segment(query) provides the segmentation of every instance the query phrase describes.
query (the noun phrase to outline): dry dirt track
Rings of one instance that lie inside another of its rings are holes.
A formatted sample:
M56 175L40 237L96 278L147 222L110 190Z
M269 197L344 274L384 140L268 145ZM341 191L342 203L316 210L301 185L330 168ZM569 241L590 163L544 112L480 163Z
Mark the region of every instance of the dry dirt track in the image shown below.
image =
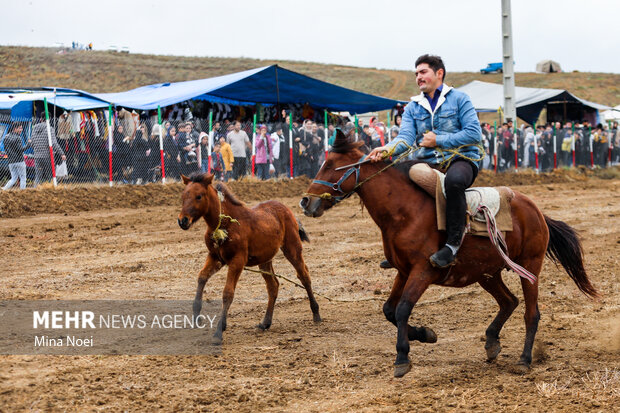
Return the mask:
M597 303L582 296L567 275L547 261L541 275L540 308L542 316L536 344L534 368L525 376L512 371L522 348L524 333L522 303L508 322L501 335L503 351L495 364L485 364L483 333L498 308L492 298L478 286L459 289L432 287L414 309L410 322L432 326L440 338L436 344L412 344L413 370L402 379L392 379L392 366L395 356L395 328L383 318L381 300L334 304L319 298L324 323L314 325L304 291L282 284L271 330L263 333L253 327L262 319L267 297L262 278L255 273L243 273L233 304L221 356L0 356L0 411L130 410L267 411L619 411L620 394L620 180L593 180L516 188L533 198L546 214L575 226L583 236L589 275L604 297ZM196 275L204 261L203 223L184 233L176 225L177 206L130 208L0 219L1 258L3 271L0 299L192 299ZM313 242L304 247L315 291L341 299L384 298L389 290L394 273L377 269L382 256L378 229L353 198L319 219L301 218ZM206 287L206 297L221 297L223 270ZM520 284L513 273L503 275L512 291L521 299ZM275 263L276 272L291 276L292 270L279 253ZM281 199L299 215L298 196ZM251 193L238 195L252 204Z

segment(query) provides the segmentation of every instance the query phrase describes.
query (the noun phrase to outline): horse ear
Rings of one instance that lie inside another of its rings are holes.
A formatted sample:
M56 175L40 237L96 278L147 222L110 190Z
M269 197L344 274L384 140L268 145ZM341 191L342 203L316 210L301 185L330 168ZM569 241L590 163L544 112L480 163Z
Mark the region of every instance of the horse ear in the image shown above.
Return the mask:
M335 145L335 142L340 142L344 143L347 141L347 137L339 128L337 129L336 130L336 135L334 143Z
M203 179L202 182L203 185L206 186L210 185L212 183L214 176L213 174L208 175L206 174L205 174Z
M187 185L190 181L191 180L187 177L183 175L181 175L182 180L185 185Z

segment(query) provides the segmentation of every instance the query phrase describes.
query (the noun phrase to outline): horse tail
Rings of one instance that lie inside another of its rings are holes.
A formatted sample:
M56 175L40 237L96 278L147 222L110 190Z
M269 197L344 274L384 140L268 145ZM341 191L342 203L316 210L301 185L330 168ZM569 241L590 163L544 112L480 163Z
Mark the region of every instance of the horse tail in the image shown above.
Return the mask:
M549 242L547 248L547 255L556 265L561 264L571 278L575 283L581 292L590 297L595 298L599 297L599 293L590 282L586 273L583 262L583 251L581 243L575 230L570 226L564 222L554 220L546 216L544 216L547 225L549 229Z
M301 241L311 242L301 222L298 218L297 221L299 229L299 234Z

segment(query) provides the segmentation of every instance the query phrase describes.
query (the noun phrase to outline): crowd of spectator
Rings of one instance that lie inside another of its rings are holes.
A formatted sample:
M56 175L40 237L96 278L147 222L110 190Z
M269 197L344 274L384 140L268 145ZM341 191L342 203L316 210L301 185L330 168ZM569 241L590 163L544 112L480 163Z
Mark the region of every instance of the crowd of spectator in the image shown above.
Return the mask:
M289 125L289 115L283 111L280 122L254 123L226 119L213 122L211 131L206 119L166 120L160 126L155 119L122 110L117 112L112 123L112 145L107 141L110 133L104 111L65 112L51 123L52 145L58 180L70 182L107 182L111 170L113 180L118 183L141 184L160 181L162 177L161 165L163 157L165 178L176 180L197 171L213 173L219 181L239 180L251 174L263 180L281 176L315 176L323 161L336 127L346 130L350 136L363 142L365 152L385 144L398 136L402 119L398 112L394 112L391 127L373 117L356 125L349 118L331 117L328 127L311 119L296 119ZM518 168L535 168L538 151L538 170L548 171L554 168L554 150L557 155L557 167L577 165L606 167L611 156L611 164L620 163L620 134L617 123L592 125L585 121L578 123L567 122L515 128L511 121L496 128L482 122L482 144L485 154L480 167L502 171ZM30 123L13 123L3 142L11 176L2 189L9 189L19 181L21 189L25 187L27 179L32 179L32 186L51 179L52 171L46 123L41 120ZM26 175L28 161L32 163L33 177Z

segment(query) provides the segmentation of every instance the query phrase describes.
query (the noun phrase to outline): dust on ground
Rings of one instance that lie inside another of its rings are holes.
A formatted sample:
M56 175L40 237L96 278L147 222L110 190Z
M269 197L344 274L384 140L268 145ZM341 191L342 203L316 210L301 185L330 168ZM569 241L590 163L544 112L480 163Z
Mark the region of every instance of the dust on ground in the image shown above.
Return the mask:
M617 411L620 401L620 355L615 327L620 326L620 181L568 176L570 180L514 188L531 197L548 216L565 221L577 229L583 238L586 268L593 283L604 294L599 302L585 298L565 273L546 260L540 279L540 322L532 371L523 375L514 370L524 341L523 303L517 309L501 333L503 350L495 363L485 363L484 332L498 309L492 297L476 285L461 289L431 287L412 311L411 324L432 326L439 338L436 344L411 343L412 371L402 379L392 378L396 330L382 315L382 301L330 302L318 297L324 322L314 325L304 291L282 283L271 330L264 332L254 328L264 314L267 298L263 278L245 271L237 288L220 356L0 356L0 411L130 410L257 411L558 411ZM0 299L193 299L197 274L205 260L204 222L182 232L176 222L182 185L17 191L0 195L4 215L18 217L0 219L3 278ZM312 241L303 248L315 291L331 297L350 300L387 298L395 273L377 268L383 256L379 230L353 197L316 220L304 217L296 204L309 182L288 181L271 183L244 182L248 187L230 186L248 205L271 197L283 201L301 219ZM221 297L225 274L221 269L206 285L205 298ZM291 267L279 253L274 260L275 272L292 277ZM504 273L507 286L522 300L520 282L512 272ZM38 200L29 211L15 213L32 199ZM59 203L58 207L41 212L39 204ZM277 192L290 184L291 194Z

